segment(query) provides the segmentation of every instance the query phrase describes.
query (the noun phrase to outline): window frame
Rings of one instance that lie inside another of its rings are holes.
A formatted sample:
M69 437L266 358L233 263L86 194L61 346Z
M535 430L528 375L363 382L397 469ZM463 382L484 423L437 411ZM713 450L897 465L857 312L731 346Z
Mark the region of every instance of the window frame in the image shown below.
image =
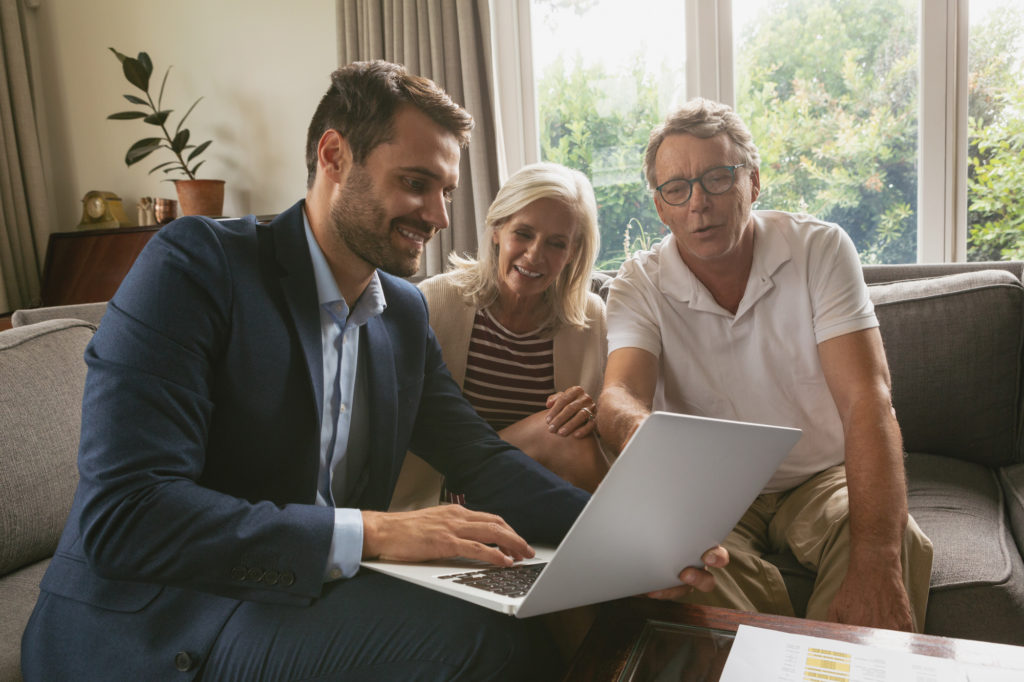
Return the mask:
M920 0L920 63L918 181L917 208L917 263L967 261L967 142L968 0ZM503 134L504 158L498 161L501 178L540 158L530 31L530 0L490 0L496 83L504 85L495 89L498 102L496 128ZM732 0L679 0L686 4L687 97L703 96L735 106L732 33ZM516 96L501 97L502 89Z

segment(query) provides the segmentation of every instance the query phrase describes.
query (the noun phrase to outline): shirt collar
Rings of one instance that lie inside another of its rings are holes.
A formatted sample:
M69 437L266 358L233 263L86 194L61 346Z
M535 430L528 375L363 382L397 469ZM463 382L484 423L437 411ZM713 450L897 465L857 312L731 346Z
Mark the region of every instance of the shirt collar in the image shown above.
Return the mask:
M692 303L693 307L710 306L717 307L707 290L683 261L679 253L674 235L670 234L660 242L659 255L662 293L671 298ZM792 258L791 247L780 231L765 224L764 216L757 211L751 211L752 228L754 232L754 251L750 277L750 281L770 282L771 278L778 269Z
M370 281L356 303L354 310L350 312L322 251L312 232L304 206L302 214L306 239L310 254L320 307L328 312L340 325L345 326L346 321L358 325L375 316L381 314L387 305L376 269L374 270Z

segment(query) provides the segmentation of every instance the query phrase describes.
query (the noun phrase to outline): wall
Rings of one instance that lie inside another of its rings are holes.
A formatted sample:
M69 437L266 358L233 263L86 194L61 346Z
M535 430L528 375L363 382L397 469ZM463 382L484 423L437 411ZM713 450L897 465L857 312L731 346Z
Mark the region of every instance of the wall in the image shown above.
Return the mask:
M89 189L111 190L121 196L130 218L134 220L139 196L176 197L173 184L162 180L163 172L147 173L155 165L172 157L161 149L132 167L126 167L123 156L132 143L159 130L138 120L107 121L108 114L133 108L121 95L142 93L125 81L116 57L106 48L111 47L131 56L146 50L154 63L151 92L156 93L165 70L172 65L163 100L164 108L175 109L169 121L174 125L198 96L204 97L185 122L195 140L215 140L201 158L207 159L198 176L226 180L225 215L278 213L305 194L304 144L307 124L337 62L336 16L334 0L172 0L36 0L40 70L34 76L42 102L54 206L54 231L74 230L82 214L81 199Z

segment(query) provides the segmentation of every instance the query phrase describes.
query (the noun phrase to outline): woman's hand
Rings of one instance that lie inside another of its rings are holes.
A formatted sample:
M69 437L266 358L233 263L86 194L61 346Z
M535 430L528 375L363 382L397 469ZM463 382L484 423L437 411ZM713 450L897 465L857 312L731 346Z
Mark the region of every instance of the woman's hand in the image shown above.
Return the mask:
M566 437L583 438L595 432L596 403L581 386L574 386L566 390L549 396L546 403L548 409L546 420L550 432Z

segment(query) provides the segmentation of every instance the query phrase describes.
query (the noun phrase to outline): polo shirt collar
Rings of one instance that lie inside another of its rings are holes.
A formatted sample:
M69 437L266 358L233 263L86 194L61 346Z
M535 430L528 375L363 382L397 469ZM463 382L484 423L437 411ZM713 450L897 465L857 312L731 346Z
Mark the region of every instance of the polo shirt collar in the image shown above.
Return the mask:
M746 291L735 316L738 318L773 287L772 277L782 265L792 259L791 247L780 230L769 228L760 212L752 211L751 216L754 233L754 254ZM670 234L662 240L659 250L660 288L664 296L686 303L693 309L719 314L730 315L713 298L705 286L701 283L684 262L679 254L675 236Z

